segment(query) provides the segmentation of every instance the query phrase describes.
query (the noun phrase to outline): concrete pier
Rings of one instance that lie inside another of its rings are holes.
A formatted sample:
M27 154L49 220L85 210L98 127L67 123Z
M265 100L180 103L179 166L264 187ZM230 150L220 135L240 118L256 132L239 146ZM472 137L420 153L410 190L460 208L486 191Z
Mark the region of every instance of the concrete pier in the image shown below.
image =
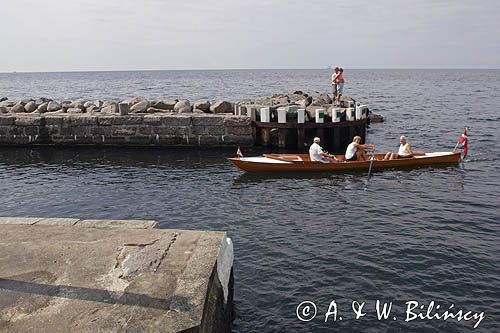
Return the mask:
M0 332L215 332L220 333L229 332L232 315L232 244L224 232L195 231L156 229L156 221L95 220L3 217L0 221Z

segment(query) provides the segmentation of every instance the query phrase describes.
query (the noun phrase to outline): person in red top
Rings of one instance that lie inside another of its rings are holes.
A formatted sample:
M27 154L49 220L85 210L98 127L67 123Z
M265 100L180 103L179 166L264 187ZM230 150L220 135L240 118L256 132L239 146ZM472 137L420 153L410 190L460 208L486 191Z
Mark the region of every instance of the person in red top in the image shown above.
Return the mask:
M336 106L339 106L340 104L340 99L342 95L343 91L344 83L345 82L343 76L343 68L339 68L339 72L335 80L337 88L337 93L335 102Z

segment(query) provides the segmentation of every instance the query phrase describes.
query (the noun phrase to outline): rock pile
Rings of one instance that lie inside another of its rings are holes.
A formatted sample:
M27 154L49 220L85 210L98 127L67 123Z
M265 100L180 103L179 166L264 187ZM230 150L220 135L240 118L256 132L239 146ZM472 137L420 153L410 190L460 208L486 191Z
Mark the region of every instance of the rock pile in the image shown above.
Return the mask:
M156 100L148 100L144 98L137 97L130 100L120 102L108 100L104 101L99 100L93 101L86 99L79 99L72 101L56 101L48 98L28 99L17 101L13 101L3 96L0 100L0 114L11 113L55 114L64 113L101 113L112 114L120 112L120 104L128 104L128 113L231 113L234 109L234 104L230 102L221 100L213 102L205 100L200 100L193 103L186 99L182 100L168 98Z
M305 93L301 91L296 91L288 93L271 95L273 96L254 99L248 99L240 101L238 105L246 108L251 107L258 109L262 107L270 107L272 112L276 113L276 109L279 107L292 107L305 108L308 119L313 119L315 116L315 111L317 108L321 108L325 109L327 115L331 116L332 109L336 107L333 103L332 98L325 92L314 91L310 93ZM368 116L371 122L383 122L383 117L375 114L370 111L369 112ZM348 96L343 96L341 99L341 105L345 105L350 101L356 102L357 101ZM290 115L293 118L293 110ZM277 119L277 114L273 116Z
M246 99L235 103L222 100L215 101L199 100L192 103L186 99L181 100L170 98L151 100L139 97L119 102L110 100L103 101L99 100L94 101L82 98L71 101L58 101L46 98L28 99L17 101L12 101L5 97L0 98L0 114L12 113L55 114L65 113L72 114L86 113L95 114L120 114L123 105L127 106L125 113L138 114L171 113L213 113L217 114L226 113L233 113L235 106L248 107L253 107L258 110L262 107L270 107L275 114L277 107L286 107L305 108L310 119L314 117L315 109L320 107L325 109L327 115L331 115L331 110L335 107L332 103L332 98L325 92L314 91L310 93L305 93L301 91L295 91L289 93L275 94L271 96L253 99ZM369 112L369 117L372 122L383 122L382 116ZM343 96L341 102L346 103L355 100L347 96Z

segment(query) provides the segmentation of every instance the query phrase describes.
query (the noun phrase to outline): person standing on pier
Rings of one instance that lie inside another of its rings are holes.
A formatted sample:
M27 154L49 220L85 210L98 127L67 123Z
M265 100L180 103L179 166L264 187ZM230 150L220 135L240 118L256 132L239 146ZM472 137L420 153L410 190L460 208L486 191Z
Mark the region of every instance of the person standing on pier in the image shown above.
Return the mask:
M337 92L335 101L335 105L338 106L340 105L340 99L343 93L344 82L343 73L343 68L339 68L339 71L337 76L335 80L336 84L336 88Z
M334 72L331 79L333 91L333 101L335 101L337 97L338 90L337 89L337 83L336 81L339 74L339 67L335 67Z

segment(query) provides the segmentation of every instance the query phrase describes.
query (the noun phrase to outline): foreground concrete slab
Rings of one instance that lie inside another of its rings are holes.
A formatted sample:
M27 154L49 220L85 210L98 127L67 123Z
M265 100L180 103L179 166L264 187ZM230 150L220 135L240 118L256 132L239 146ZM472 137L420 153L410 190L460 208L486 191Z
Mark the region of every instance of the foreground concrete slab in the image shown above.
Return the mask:
M77 227L81 220L61 219L44 220L0 218L0 332L229 332L232 315L232 243L224 232L172 230L145 228L149 223L136 222L124 223L120 228L108 221L88 223L91 228Z

